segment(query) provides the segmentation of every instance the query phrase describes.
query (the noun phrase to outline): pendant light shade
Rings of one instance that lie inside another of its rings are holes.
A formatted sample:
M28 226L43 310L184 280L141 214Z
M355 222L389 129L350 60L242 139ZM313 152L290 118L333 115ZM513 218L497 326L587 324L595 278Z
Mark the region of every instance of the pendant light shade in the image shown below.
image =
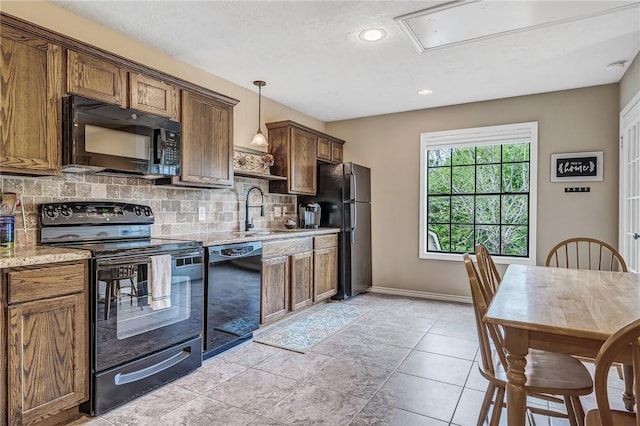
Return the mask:
M255 146L264 147L268 146L267 141L260 128L261 124L261 88L266 85L266 81L254 81L253 84L259 87L259 97L258 120L258 127L257 132L250 143L250 145Z

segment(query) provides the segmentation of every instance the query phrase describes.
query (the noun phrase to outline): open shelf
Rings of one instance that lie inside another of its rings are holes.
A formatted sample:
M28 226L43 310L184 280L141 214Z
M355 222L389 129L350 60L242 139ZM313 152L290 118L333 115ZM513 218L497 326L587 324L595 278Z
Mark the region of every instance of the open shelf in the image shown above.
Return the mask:
M254 178L262 179L267 180L286 180L287 178L283 176L281 176L266 174L238 170L234 170L234 175L238 176Z

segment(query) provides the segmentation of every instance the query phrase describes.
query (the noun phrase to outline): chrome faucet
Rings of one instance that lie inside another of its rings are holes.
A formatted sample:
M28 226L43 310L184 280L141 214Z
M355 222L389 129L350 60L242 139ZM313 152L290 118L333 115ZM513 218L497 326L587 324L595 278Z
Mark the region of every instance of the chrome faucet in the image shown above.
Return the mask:
M250 188L247 192L246 197L245 212L246 210L245 217L245 231L247 231L254 228L253 219L249 217L249 209L252 208L260 207L260 216L264 216L264 194L262 190L258 187L255 186ZM261 205L249 206L249 199L250 193L254 190L260 191L261 199Z

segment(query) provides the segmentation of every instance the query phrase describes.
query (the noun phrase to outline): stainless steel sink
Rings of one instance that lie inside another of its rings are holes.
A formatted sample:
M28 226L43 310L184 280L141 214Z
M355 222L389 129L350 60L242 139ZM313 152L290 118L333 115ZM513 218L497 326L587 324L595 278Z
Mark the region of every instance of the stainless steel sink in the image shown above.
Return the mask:
M240 231L235 232L236 234L241 235L247 236L256 235L269 235L281 233L288 233L292 232L301 231L300 229L293 229L280 228L276 229L262 229L258 230Z

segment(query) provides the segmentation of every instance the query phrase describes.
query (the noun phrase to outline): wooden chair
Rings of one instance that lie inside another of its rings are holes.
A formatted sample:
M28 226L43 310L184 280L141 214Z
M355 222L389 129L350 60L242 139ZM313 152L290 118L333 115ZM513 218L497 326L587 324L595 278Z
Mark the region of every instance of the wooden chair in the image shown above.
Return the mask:
M603 270L627 272L627 267L625 261L616 249L606 242L587 237L577 237L562 241L552 248L547 257L545 264L547 266L580 269Z
M593 382L588 371L582 363L571 356L536 350L529 350L525 372L527 379L525 388L529 396L556 402L564 402L567 412L558 412L532 405L528 407L528 411L548 416L568 418L571 425L584 425L584 412L579 396L591 394ZM507 362L502 333L498 326L483 321L492 297L485 297L490 291L481 287L490 285L483 282L469 255L464 254L464 263L469 277L480 347L481 360L479 364L480 372L489 382L478 419L478 426L483 425L492 403L494 407L489 424L494 426L499 424L507 382Z
M606 242L587 237L576 237L562 241L552 248L546 259L545 266L558 267L576 269L603 270L627 272L627 267L623 258L615 248ZM623 369L619 363L615 365L620 380L624 379ZM578 357L586 362L595 362L591 358Z
M104 319L107 320L110 314L110 308L111 302L123 296L121 280L129 280L130 283L128 295L132 304L134 298L137 298L137 291L133 280L137 274L137 265L127 265L99 271L98 280L106 282L105 295L104 300L99 300L105 304L105 308Z
M481 287L490 291L490 298L492 299L495 294L502 279L490 254L486 246L480 244L475 246L475 252L479 271L482 282L486 284Z
M626 352L631 355L632 362L635 378L635 394L640 396L640 348L639 344L640 330L640 320L636 320L622 328L609 337L600 350L596 359L595 384L595 391L598 409L591 410L587 413L586 426L640 426L640 418L635 413L613 410L609 406L607 383L608 373L615 357Z

